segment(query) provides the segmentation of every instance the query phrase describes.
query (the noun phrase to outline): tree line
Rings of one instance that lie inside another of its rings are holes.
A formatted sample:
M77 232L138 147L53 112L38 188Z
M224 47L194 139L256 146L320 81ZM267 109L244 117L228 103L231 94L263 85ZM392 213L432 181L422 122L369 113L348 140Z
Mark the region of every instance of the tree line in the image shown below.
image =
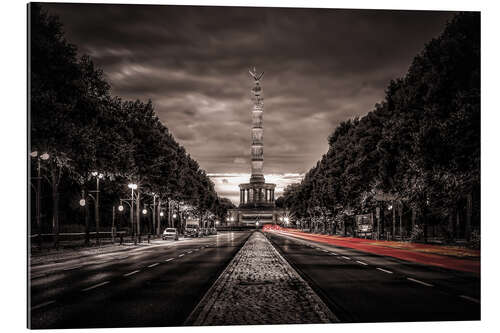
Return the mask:
M288 186L279 202L295 215L297 223L301 227L336 233L340 227L343 233L356 233L355 216L359 214L371 214L380 231L385 231L395 236L426 240L430 236L438 236L450 242L460 238L470 239L479 236L480 182L480 13L467 12L455 15L447 24L440 36L431 40L413 60L406 75L390 82L385 92L385 98L364 117L351 119L341 123L328 138L329 150L306 174L301 183Z
M175 201L166 207L178 207L185 205L197 208L192 211L200 219L224 218L227 211L232 205L228 199L218 197L212 182L198 164L174 138L172 134L156 115L151 101L129 101L111 94L110 84L106 81L102 70L95 65L89 55L78 56L77 47L66 40L61 22L37 4L30 4L29 83L29 130L30 134L29 141L32 156L30 164L32 179L37 178L39 162L42 179L41 198L42 208L42 222L40 228L34 225L34 214L35 190L31 195L32 208L31 227L38 228L38 232L58 232L68 225L81 225L82 221L79 200L91 197L96 189L96 179L92 172L102 174L100 194L103 223L110 226L111 208L119 203L120 199L130 197L129 183L137 184L144 203L151 201L150 193L155 193L162 202ZM50 158L39 160L44 153Z

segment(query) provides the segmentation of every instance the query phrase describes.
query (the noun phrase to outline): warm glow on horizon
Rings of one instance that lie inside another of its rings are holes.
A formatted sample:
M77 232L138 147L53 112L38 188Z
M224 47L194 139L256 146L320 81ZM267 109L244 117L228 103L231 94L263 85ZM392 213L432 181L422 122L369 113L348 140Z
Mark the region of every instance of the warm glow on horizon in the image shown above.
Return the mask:
M250 178L250 173L215 173L208 175L215 185L215 189L220 197L225 197L231 200L235 205L239 205L239 184L248 183ZM282 194L285 187L290 184L295 183L299 183L305 174L293 173L286 173L284 174L269 174L265 175L266 183L272 183L276 184L276 199Z

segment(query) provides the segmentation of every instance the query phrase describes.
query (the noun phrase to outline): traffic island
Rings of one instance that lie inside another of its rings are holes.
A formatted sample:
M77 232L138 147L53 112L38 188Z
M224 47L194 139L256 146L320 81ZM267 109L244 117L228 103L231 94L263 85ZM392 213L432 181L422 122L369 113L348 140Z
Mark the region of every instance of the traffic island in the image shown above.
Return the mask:
M243 325L274 324L306 324L339 322L337 318L309 286L278 252L261 232L254 232L209 290L185 322L186 325Z

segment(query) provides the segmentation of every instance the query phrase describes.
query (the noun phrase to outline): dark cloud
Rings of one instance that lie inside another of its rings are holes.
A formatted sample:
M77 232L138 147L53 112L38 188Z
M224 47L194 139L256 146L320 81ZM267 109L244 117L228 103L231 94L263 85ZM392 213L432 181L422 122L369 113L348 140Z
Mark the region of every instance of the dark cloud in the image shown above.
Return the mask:
M209 173L248 173L251 112L250 90L252 83L246 70L253 65L266 72L263 81L265 110L264 114L265 172L274 174L301 173L308 170L327 150L327 137L342 120L366 114L382 99L389 80L404 75L414 56L423 48L425 43L440 33L453 12L254 8L73 4L43 4L50 12L59 16L65 28L67 38L79 48L80 52L90 54L96 63L103 68L115 94L128 99L152 99L157 113L176 138Z

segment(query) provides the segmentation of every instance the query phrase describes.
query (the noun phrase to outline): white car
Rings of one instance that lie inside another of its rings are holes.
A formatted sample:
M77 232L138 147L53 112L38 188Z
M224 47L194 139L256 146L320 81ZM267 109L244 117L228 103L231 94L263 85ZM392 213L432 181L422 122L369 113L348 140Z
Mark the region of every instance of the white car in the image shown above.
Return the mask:
M163 233L162 238L164 240L171 238L176 241L179 239L179 236L176 228L166 228Z

